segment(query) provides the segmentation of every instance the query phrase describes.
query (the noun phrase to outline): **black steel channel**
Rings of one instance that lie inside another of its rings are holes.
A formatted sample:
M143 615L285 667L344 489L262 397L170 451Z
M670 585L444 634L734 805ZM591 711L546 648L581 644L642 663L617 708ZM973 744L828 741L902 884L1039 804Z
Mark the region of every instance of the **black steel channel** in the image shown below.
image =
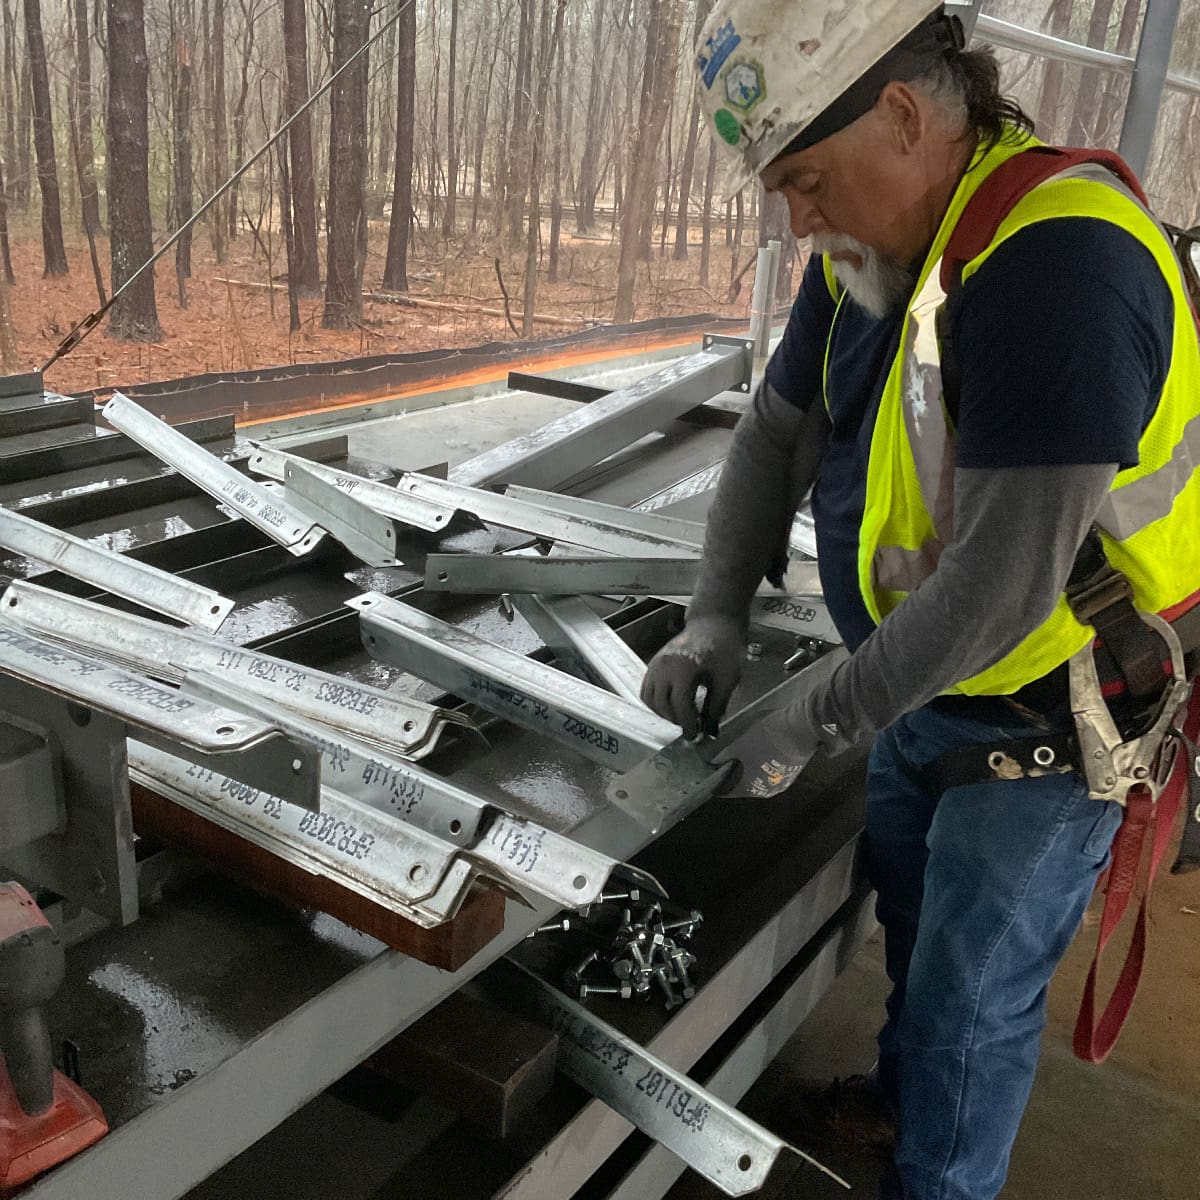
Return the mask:
M94 403L89 397L58 397L48 400L43 398L31 403L28 397L17 396L0 400L0 438L34 432L46 429L82 423L94 424Z

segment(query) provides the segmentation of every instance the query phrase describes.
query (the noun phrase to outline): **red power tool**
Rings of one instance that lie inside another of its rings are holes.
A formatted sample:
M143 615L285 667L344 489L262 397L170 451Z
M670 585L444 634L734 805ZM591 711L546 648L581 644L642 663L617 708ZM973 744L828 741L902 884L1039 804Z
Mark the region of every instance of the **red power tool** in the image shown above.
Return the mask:
M61 986L65 972L65 952L60 938L26 889L17 883L0 883L0 1050L4 1055L0 1067L0 1197L9 1197L26 1182L98 1141L109 1129L100 1108L90 1096L53 1066L51 1043L43 1008Z

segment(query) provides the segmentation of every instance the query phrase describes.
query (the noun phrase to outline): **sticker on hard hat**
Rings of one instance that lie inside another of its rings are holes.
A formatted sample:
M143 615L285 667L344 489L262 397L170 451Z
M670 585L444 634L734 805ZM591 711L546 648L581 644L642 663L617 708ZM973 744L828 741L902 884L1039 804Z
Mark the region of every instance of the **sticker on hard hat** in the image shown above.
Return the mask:
M763 100L766 94L766 88L761 65L751 60L740 60L728 68L724 75L724 88L727 101L732 108L748 113Z
M714 34L705 40L704 46L697 58L696 65L706 88L711 89L720 69L732 51L740 44L741 38L736 32L732 21L728 20Z
M715 129L719 136L727 143L731 145L737 145L740 139L741 129L737 118L727 109L722 108L716 111L713 118Z

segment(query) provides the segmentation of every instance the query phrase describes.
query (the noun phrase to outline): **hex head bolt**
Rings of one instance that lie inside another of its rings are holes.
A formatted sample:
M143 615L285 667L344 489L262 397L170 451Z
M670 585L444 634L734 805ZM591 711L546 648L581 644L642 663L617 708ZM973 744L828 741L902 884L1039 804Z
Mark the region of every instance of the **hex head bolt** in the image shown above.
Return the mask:
M591 965L599 959L601 953L597 950L593 950L578 964L568 972L566 977L569 985L574 986L580 982L584 974Z
M526 935L526 939L531 939L540 934L556 932L566 932L570 930L571 926L570 918L563 918L560 922L548 923L540 926Z
M625 892L617 892L609 893L601 892L597 902L602 903L624 901L639 902L641 894L640 889L632 888Z
M683 950L678 948L669 955L675 969L676 981L680 986L684 1000L693 998L695 994L695 988L690 979L687 968L690 956Z
M669 1011L680 1005L681 1001L674 991L671 981L668 977L668 967L658 967L652 972L653 976L664 996L666 1009Z
M625 1000L631 999L632 993L632 986L627 982L623 982L618 986L599 986L583 983L579 984L579 999L584 1000L591 995L615 995Z
M692 910L688 917L672 921L660 923L659 930L664 933L676 931L683 931L678 935L685 938L692 936L695 926L703 922L703 914L698 910Z

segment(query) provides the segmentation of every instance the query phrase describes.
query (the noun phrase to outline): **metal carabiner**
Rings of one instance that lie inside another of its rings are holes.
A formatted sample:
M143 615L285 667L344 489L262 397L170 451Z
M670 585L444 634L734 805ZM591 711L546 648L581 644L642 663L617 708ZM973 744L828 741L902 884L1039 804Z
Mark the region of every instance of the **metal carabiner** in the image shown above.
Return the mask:
M1186 702L1190 691L1181 643L1173 628L1158 615L1139 611L1137 615L1163 638L1170 653L1172 675L1157 704L1151 723L1137 736L1126 740L1120 735L1101 691L1091 641L1069 660L1070 699L1082 760L1081 766L1092 798L1125 805L1129 790L1136 786L1147 787L1155 801L1170 774L1175 755L1165 747L1178 712Z

